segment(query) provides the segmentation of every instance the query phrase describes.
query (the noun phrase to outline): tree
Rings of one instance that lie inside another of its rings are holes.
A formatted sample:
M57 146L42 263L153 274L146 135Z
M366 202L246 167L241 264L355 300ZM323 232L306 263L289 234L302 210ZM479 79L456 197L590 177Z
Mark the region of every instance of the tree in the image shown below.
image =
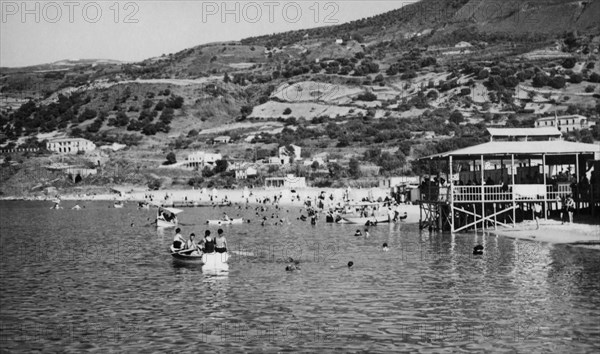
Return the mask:
M539 73L535 75L533 79L532 84L535 87L542 87L548 85L550 79L549 79L548 75L547 75L543 73Z
M452 112L449 118L449 121L458 125L459 124L464 121L464 119L463 115L460 111L456 110Z
M576 62L576 59L574 58L566 58L563 62L562 64L563 68L567 69L571 69L575 66Z
M360 177L361 172L360 169L359 162L357 159L353 158L351 158L349 162L349 173L351 177L356 179L356 178Z
M554 76L550 81L550 86L556 89L560 89L564 87L566 82L565 78L561 76Z
M223 80L225 84L226 83L229 83L231 80L227 72L226 74L225 72Z
M176 163L177 162L175 153L173 152L169 152L166 157L166 165L171 165Z
M221 160L217 160L216 163L214 170L215 173L218 174L226 171L228 167L228 161L223 159Z
M343 170L342 166L337 163L333 162L335 163L329 163L328 168L330 177L334 179L339 179L341 176L342 178Z

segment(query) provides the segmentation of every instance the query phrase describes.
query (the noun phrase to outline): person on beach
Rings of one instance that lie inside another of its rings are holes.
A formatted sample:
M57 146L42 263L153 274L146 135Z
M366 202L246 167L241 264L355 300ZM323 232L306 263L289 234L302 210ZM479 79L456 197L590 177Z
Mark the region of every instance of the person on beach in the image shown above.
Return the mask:
M226 221L228 222L232 220L231 219L227 214L228 213L224 212L223 219L221 220Z
M175 234L173 242L173 248L176 249L180 249L184 246L186 241L185 240L181 234L181 229L179 228L178 227L175 231L176 234Z
M541 218L542 214L542 207L540 203L538 202L537 201L534 205L534 216L536 224L536 229L539 229L539 219Z
M223 230L222 229L218 229L218 235L215 241L215 251L218 253L223 253L227 252L227 243L226 239L223 234Z
M573 215L575 208L575 203L573 198L572 195L569 195L566 200L566 210L568 214L569 219L569 223L573 223Z
M206 230L205 233L204 243L204 247L203 249L204 253L214 253L215 251L215 242L210 235L210 230Z

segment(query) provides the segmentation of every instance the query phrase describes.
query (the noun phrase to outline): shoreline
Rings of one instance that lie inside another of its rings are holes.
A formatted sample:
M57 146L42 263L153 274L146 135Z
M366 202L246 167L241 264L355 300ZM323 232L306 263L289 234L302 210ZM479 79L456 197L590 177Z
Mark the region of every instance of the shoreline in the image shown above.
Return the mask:
M188 203L215 204L222 203L226 196L228 201L234 204L262 204L265 199L269 199L268 205L272 203L277 196L277 203L282 206L303 206L306 200L316 203L321 192L325 192L325 197L323 201L326 206L339 203L344 203L345 188L318 188L312 187L298 188L293 191L287 188L270 188L234 189L167 189L152 191L139 187L131 186L122 186L110 188L115 191L111 193L88 194L84 193L72 193L59 194L62 201L109 201L138 202L151 201L168 206L174 204ZM363 189L350 189L348 199L352 202L359 202L366 198L379 199L384 200L386 196L390 196L390 190L386 188L367 188ZM0 200L39 201L53 201L55 196L35 197L24 197L9 196L0 198Z
M516 239L543 242L555 244L582 245L600 245L600 224L588 224L575 222L572 224L567 223L563 224L557 220L540 220L540 228L536 229L535 221L528 220L517 224L516 229L506 228L494 230L486 230L486 232L500 236Z

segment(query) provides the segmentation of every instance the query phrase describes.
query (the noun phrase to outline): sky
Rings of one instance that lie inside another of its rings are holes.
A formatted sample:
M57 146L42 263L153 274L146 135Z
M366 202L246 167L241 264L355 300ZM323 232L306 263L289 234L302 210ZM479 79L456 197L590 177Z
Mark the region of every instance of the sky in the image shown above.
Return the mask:
M320 0L270 1L235 1L229 0L207 1L192 0L186 1L173 0L153 1L78 1L68 0L46 1L12 1L0 0L0 67L19 67L53 62L66 59L112 59L124 61L136 61L171 53L206 43L222 41L238 40L249 37L307 28L335 25L386 12L414 2L416 0L352 0L334 1Z

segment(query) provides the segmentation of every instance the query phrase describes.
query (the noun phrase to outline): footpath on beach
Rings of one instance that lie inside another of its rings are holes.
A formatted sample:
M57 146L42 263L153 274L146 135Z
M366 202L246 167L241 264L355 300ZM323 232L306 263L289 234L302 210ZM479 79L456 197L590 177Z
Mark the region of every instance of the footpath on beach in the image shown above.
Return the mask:
M539 229L536 229L536 222L528 220L517 224L515 228L499 228L496 230L487 230L493 233L502 236L518 239L523 239L558 244L600 244L600 225L595 225L579 223L562 223L556 220L540 220Z

